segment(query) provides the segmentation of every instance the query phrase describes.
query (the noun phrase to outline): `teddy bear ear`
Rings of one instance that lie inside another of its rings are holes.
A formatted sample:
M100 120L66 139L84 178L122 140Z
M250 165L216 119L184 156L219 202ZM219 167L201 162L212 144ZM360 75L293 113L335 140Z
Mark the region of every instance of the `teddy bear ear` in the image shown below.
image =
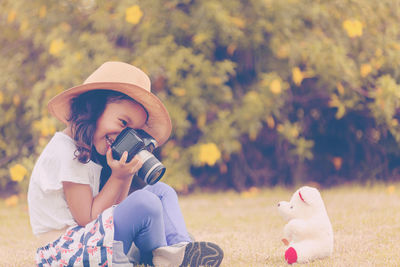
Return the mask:
M301 188L298 191L298 195L301 201L309 205L313 205L314 203L318 202L318 198L321 198L317 189L310 187L306 186Z
M304 203L308 204L310 204L306 202L302 195L300 190L299 189L298 194L300 198Z

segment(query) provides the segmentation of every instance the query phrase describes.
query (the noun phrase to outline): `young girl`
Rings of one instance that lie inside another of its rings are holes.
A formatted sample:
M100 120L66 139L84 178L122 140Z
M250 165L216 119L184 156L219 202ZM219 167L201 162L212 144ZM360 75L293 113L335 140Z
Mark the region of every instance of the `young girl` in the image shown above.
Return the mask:
M39 237L41 242L36 255L36 265L41 266L118 266L132 266L140 257L140 262L152 261L155 266L219 266L223 257L223 251L216 245L209 242L192 242L189 236L180 210L176 193L171 187L161 182L151 186L147 186L128 195L133 176L143 165L142 159L137 155L128 163L126 151L119 160L113 159L110 147L120 132L127 127L144 130L156 140L159 146L166 142L171 132L171 122L167 111L161 102L150 90L150 81L147 75L137 68L123 62L106 62L91 75L83 84L65 91L53 98L48 105L50 113L67 125L63 132L57 132L46 146L36 163L31 178L28 193L29 212L33 233ZM112 172L99 191L101 167L100 162L105 162ZM135 246L139 250L140 256L132 257Z

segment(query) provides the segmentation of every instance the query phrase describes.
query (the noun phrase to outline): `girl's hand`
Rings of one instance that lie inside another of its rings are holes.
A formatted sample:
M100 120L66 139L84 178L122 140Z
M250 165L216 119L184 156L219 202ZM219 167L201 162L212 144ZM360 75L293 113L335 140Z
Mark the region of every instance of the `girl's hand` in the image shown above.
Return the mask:
M110 147L107 151L106 156L107 162L110 167L112 171L112 176L123 180L132 178L135 173L142 167L143 163L142 159L137 155L134 156L131 161L127 163L128 152L126 150L123 154L120 159L121 160L117 160L113 159L111 150Z

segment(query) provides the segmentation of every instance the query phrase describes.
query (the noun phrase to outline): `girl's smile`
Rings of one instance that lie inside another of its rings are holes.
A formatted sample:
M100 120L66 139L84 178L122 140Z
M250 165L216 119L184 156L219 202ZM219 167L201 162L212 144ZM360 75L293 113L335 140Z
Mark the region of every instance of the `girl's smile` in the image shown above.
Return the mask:
M111 146L114 141L114 140L106 135L106 140L108 147L112 147Z
M119 101L108 103L106 106L103 113L99 118L96 125L96 129L93 138L93 144L99 154L104 155L106 154L107 150L111 145L122 130L128 127L135 129L141 128L145 123L147 118L147 114L141 105L135 102L128 100L117 100ZM134 122L132 118L134 113Z

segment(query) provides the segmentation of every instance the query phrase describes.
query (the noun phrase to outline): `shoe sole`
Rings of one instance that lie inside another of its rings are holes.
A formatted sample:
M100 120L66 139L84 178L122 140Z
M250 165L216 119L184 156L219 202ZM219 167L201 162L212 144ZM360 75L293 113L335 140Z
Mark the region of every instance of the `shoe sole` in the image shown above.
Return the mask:
M179 267L195 267L202 266L213 267L217 267L221 264L223 257L223 252L221 248L217 245L213 243L209 242L193 242L186 245L184 257L182 263Z

